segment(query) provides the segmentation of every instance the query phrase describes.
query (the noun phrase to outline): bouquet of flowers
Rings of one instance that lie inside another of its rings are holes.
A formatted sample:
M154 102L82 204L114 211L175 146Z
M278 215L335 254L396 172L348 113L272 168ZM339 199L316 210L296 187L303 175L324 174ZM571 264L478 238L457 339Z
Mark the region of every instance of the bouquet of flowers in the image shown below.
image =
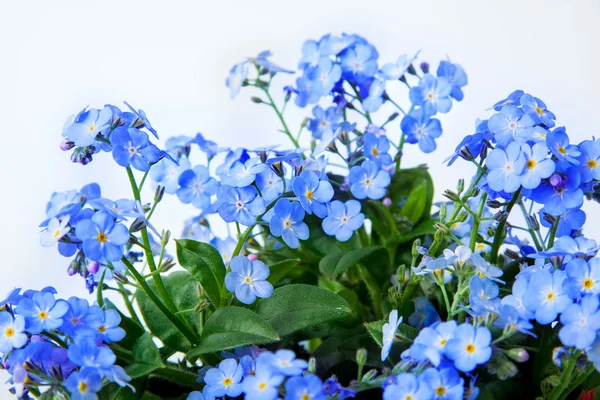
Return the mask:
M22 399L184 399L313 400L358 398L391 400L540 398L556 400L579 395L591 397L600 380L596 367L600 365L600 263L597 243L581 234L587 216L581 208L584 200L600 200L600 142L592 138L575 145L542 100L518 89L495 104L445 161L450 167L455 161L473 163L474 176L445 191L446 201L433 204L433 182L425 165L406 168L402 162L406 151L433 152L442 130L441 116L462 100L467 77L461 65L443 60L435 71L415 53L385 64L374 46L360 36L342 34L304 42L297 78L277 94L272 91L273 79L295 73L273 63L267 50L232 67L226 83L233 98L242 90L253 92L252 102L273 110L287 145L258 148L225 148L201 135L170 137L161 148L156 145L157 132L144 112L125 103L125 107L85 108L65 122L60 149L71 152L71 161L85 166L97 156L114 158L115 170L130 181L131 196L108 200L97 183L51 196L41 228L41 246L54 247L69 260L67 274L81 276L95 301L77 298L61 299L55 289L13 290L0 304L0 352L13 394ZM197 214L185 222L180 239L154 226L151 219L164 196L175 196ZM295 125L286 119L285 110L293 105L312 108L312 115ZM154 198L142 199L151 185Z

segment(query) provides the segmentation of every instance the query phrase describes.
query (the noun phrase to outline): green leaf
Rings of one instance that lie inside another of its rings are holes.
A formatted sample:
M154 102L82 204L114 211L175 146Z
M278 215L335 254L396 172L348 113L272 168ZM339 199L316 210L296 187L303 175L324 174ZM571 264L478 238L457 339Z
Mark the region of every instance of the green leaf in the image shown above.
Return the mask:
M186 354L189 358L196 357L202 354L221 351L237 347L255 344L263 344L280 340L277 334L261 316L254 312L246 308L232 306L228 306L214 312L206 322L201 343Z
M156 306L142 290L138 290L135 295L143 318L150 331L166 345L175 350L185 352L189 350L192 345L185 337ZM198 299L197 281L187 271L176 271L163 278L167 292L179 311L194 309ZM201 332L200 321L200 315L193 312L187 312L180 315L182 318L195 332ZM153 280L149 279L147 282L151 289L156 293L156 289Z
M364 325L371 336L377 344L381 347L383 346L382 342L383 334L383 326L389 321L385 320L381 320L373 322L365 323ZM413 341L417 336L419 331L415 328L403 323L401 323L398 329L399 337L401 343L409 343Z
M126 336L118 343L126 348L132 348L140 337L146 332L144 328L139 324L133 320L122 313L109 299L105 298L104 303L105 309L112 309L118 312L121 318L119 326L125 330Z
M274 285L280 280L291 270L298 265L301 260L299 259L288 259L273 264L269 266L270 274L267 281Z
M155 370L164 366L164 365L160 357L159 351L156 345L153 341L151 333L146 333L140 337L136 343L132 351L134 359L132 364L127 366L125 369L128 375L133 379L136 379L148 375Z
M222 257L215 247L209 244L190 240L176 240L176 251L179 264L191 273L200 284L214 305L218 308L224 306L223 299L225 294L224 285L226 270Z
M349 304L342 298L331 291L310 285L294 284L277 288L270 298L260 300L255 309L281 336L289 334L299 330L329 321L345 318L352 314L352 310Z
M429 218L431 212L431 208L433 200L434 190L433 181L425 166L418 166L420 167L409 169L404 169L393 175L389 191L393 204L401 203L405 201L409 203L409 199L412 195L414 190L421 185L424 185L425 192L422 198L423 202L423 206L420 215L421 219ZM415 213L408 210L400 213L400 216L404 216L409 218L414 223L420 221L412 219L410 215ZM414 208L410 204L408 208ZM406 207L405 203L401 210Z
M409 242L416 238L420 236L431 235L435 234L436 230L434 226L436 221L432 219L427 219L419 224L413 229L409 232L401 233L389 239L389 241L397 244L401 244Z
M347 253L341 252L334 252L323 258L319 264L319 269L324 276L329 279L333 279L348 269L356 265L365 259L377 255L377 260L387 264L389 264L389 254L385 248L378 246L370 246L356 249Z
M413 223L417 223L421 218L425 210L427 192L425 183L421 183L414 189L410 193L406 201L402 207L400 211L400 215L405 217L412 221Z

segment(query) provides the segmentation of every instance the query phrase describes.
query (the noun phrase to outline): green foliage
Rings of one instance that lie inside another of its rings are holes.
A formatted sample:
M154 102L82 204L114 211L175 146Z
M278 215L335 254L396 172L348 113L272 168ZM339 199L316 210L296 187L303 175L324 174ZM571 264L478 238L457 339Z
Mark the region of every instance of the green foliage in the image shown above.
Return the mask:
M128 375L133 379L148 375L155 370L164 366L164 364L161 359L159 351L156 345L153 341L151 334L145 332L137 341L132 350L133 356L133 362L125 368Z
M385 320L378 320L380 321L370 322L364 324L368 332L371 336L374 341L382 348L383 325L389 321ZM417 337L418 333L417 329L408 325L404 323L401 323L398 329L398 336L401 342L410 343Z
M381 268L390 273L389 260L389 256L386 249L380 246L370 246L356 249L349 252L337 251L331 253L323 258L319 264L319 270L327 279L334 279L348 269L355 266L364 260L372 257L378 261L377 268Z
M135 296L144 320L149 330L165 344L175 350L185 352L193 346L178 329L172 324L143 291L138 290ZM198 284L194 277L187 272L183 271L176 271L163 278L168 293L179 311L184 311L193 310L197 303L198 299ZM181 319L195 331L200 333L200 317L198 313L190 312L185 312L180 315ZM147 282L151 289L156 293L156 288L151 278Z
M176 240L177 256L179 264L191 273L200 284L217 309L225 305L228 297L228 293L224 287L224 281L226 273L226 269L221 256L217 250L211 245L207 243L198 242L191 240Z
M313 326L334 320L339 320L351 316L353 311L349 304L342 298L331 291L310 285L293 284L277 288L270 298L260 300L256 307L256 312L267 321L279 335L283 336Z
M204 328L201 343L187 354L188 358L192 358L207 353L216 352L253 344L263 344L276 341L280 339L277 334L265 320L258 314L246 308L229 306L218 310L207 320Z
M293 269L298 266L301 260L299 259L287 259L282 261L269 265L270 274L267 280L273 285L277 283L283 278Z

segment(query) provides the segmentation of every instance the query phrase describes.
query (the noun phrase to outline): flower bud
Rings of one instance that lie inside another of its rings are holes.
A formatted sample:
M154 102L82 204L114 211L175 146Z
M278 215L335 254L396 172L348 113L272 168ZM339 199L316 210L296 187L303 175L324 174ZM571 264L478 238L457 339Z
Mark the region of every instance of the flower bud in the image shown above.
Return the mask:
M363 376L361 380L363 382L367 382L372 380L378 375L378 371L375 369L371 369L373 370L370 370L366 373Z
M434 227L437 231L438 232L443 232L444 234L450 231L449 230L444 224L440 223L436 223L435 222Z
M367 357L367 350L363 348L359 348L356 352L356 362L360 368L364 367L365 363L366 365Z
M499 222L505 221L508 217L508 213L506 211L502 210L503 211L500 211L494 215L494 219Z
M464 211L463 210L460 214L459 212L458 218L457 218L459 222L464 222L468 219L469 215L468 212Z
M80 272L80 264L77 260L73 260L69 265L67 272L69 276L72 276Z
M563 180L562 176L560 174L556 173L549 178L549 181L552 186L558 186L562 184Z
M539 230L540 228L540 226L536 216L534 215L527 215L526 220L533 230Z
M315 375L317 367L316 362L316 358L314 357L310 357L308 363L308 372Z
M464 179L462 178L458 180L457 187L457 193L460 194L464 189Z
M447 213L447 207L446 203L442 203L440 207L439 216L440 221L444 221L446 219Z
M465 146L460 150L459 155L462 158L467 161L473 161L475 158L471 151L470 151L468 147Z
M167 245L170 239L171 233L169 230L165 231L163 230L162 234L161 245L163 247Z
M146 225L146 223L142 220L138 218L139 219L134 220L130 228L130 232L137 232L144 228ZM132 244L134 243L136 242L132 242Z
M164 195L165 191L165 187L161 185L158 185L156 188L154 196L154 201L157 203L161 201Z
M256 254L252 253L250 253L247 257L249 261L254 262L252 261L256 261L258 260L258 256Z
M100 265L99 263L95 261L92 261L87 264L87 269L90 273L94 274L98 272Z
M264 101L258 97L253 96L252 98L251 96L251 101L257 104L265 103L264 102Z
M515 260L520 258L520 254L517 252L511 249L506 249L504 253L505 257L512 259L516 259Z
M392 205L392 201L391 198L387 197L385 197L382 201L383 205L386 207L390 207Z
M65 138L60 144L60 146L59 146L62 151L67 151L71 149L76 146L75 145L74 142L71 141Z
M552 224L554 224L556 220L557 219L553 216L547 213L544 213L543 216L544 220L549 223Z
M427 74L429 72L430 68L430 64L426 62L422 62L420 65L420 69L421 69L423 73Z
M519 363L525 362L529 360L529 356L528 352L524 349L520 348L514 348L506 352L507 356Z
M441 242L445 237L445 232L443 231L438 230L434 235L434 239L438 242Z
M412 64L407 68L407 72L412 75L417 75L417 72L413 65Z
M113 274L113 278L118 282L122 284L126 284L129 282L127 277L123 274L117 271L114 271Z
M411 249L412 257L414 258L418 257L419 253L419 248L421 245L421 240L417 238L413 242L412 251Z
M176 265L173 259L172 258L168 258L164 260L160 266L160 268L163 272L167 272L168 271Z
M447 190L442 194L446 197L452 201L459 201L459 196L454 192L450 190Z
M491 208L495 209L500 208L503 204L503 203L497 200L488 200L486 204L489 208Z

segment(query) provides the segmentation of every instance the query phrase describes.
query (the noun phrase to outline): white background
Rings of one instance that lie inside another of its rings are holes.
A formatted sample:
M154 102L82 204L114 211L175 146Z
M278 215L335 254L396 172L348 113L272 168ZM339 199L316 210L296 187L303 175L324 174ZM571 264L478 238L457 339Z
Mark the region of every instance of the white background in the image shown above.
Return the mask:
M223 83L231 65L266 48L274 51L276 63L294 69L299 58L303 41L309 38L317 39L327 32L361 34L379 48L381 63L394 61L401 54L423 50L421 56L437 68L437 61L448 56L466 69L469 79L464 102L455 104L451 112L441 117L444 133L434 154L424 155L411 146L403 166L429 163L435 181L437 198L460 177L471 178L473 169L460 160L452 169L440 164L465 134L472 133L476 117L489 117L486 108L518 87L543 99L575 142L600 134L600 90L598 44L600 37L600 3L592 1L410 1L312 1L291 2L262 0L258 2L109 1L95 2L69 1L0 1L0 269L0 296L15 286L38 289L49 284L58 288L62 297L86 294L82 278L66 276L67 260L59 256L55 248L40 248L38 224L44 219L44 207L52 192L78 188L91 181L100 183L107 198L130 197L125 173L106 152L97 156L93 163L85 167L70 163L69 154L58 149L64 119L86 106L99 107L108 102L121 106L123 99L145 110L163 140L172 135L201 133L225 146L245 145L251 147L279 142L289 146L270 108L249 102L250 89L232 101ZM194 214L195 210L170 198L157 212L155 224L179 234L184 219ZM599 240L598 205L588 203L588 235ZM309 109L291 111L289 118L294 131L303 117L311 113ZM390 135L398 135L399 120L389 125ZM292 84L291 77L280 76L277 85Z

